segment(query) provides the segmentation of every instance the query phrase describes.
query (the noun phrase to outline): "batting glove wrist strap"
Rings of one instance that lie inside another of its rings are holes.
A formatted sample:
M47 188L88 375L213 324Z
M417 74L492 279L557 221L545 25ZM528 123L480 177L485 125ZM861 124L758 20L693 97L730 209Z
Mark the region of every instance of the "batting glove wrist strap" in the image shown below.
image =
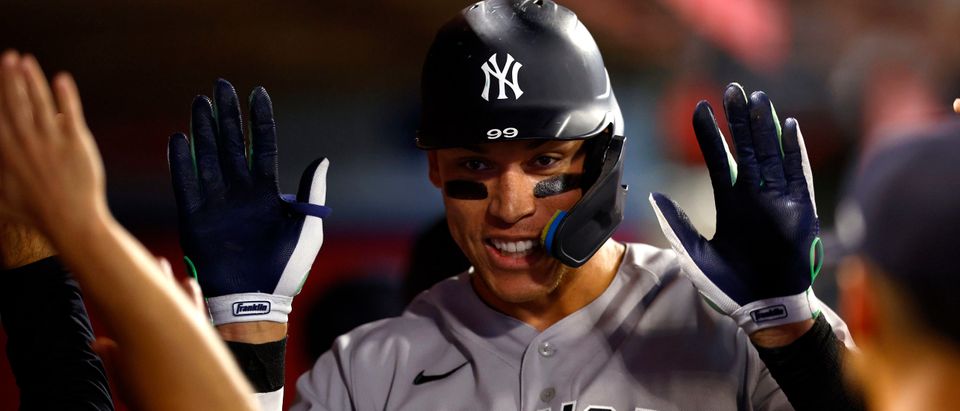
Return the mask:
M219 325L237 322L243 322L266 321L284 323L288 322L288 316L292 309L293 297L273 294L259 293L240 293L205 299L207 303L214 325Z
M819 315L819 300L815 297L812 288L806 292L795 295L761 300L749 303L733 311L730 315L747 334L767 328L814 319Z

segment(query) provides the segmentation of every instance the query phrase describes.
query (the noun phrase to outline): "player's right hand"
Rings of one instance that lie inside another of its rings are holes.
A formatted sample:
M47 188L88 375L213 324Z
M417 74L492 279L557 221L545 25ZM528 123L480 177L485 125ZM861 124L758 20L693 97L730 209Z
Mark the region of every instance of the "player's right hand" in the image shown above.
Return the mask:
M169 139L168 157L179 214L180 240L187 264L198 280L215 325L239 322L260 321L286 323L293 297L299 293L323 241L322 220L330 211L325 207L327 159L320 158L311 163L303 174L297 196L279 194L276 133L271 101L265 89L257 87L250 96L249 150L245 149L239 102L233 86L223 79L216 81L213 103L207 96L197 96L192 105L191 139L178 132Z

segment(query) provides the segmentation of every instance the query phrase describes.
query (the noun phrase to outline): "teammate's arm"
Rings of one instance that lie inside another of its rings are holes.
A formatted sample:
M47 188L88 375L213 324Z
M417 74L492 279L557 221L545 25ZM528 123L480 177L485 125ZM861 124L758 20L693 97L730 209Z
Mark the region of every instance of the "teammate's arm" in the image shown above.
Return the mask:
M35 227L49 240L83 287L89 302L97 307L108 330L127 354L137 359L140 373L124 383L137 409L257 409L249 394L250 388L212 327L193 312L191 302L164 273L152 255L116 222L107 208L103 167L93 137L86 125L75 84L68 74L56 76L53 94L34 58L8 51L0 59L0 182L0 214L4 219L16 221ZM28 295L32 290L19 290Z
M7 356L20 391L20 408L25 409L65 409L114 410L103 364L91 347L94 337L78 284L54 255L54 251L47 240L34 229L14 223L0 223L0 255L3 271L0 275L0 316L8 337Z

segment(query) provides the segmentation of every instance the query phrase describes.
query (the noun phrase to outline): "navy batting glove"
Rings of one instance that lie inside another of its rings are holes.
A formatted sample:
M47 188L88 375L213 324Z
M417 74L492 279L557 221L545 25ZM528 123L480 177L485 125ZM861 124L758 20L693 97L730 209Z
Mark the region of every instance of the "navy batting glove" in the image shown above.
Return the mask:
M823 250L819 237L819 223L815 204L812 175L802 137L796 120L788 117L782 130L772 103L763 92L754 92L748 99L740 85L733 83L726 88L724 104L739 163L734 160L718 127L712 109L706 101L701 101L694 112L693 124L712 181L717 217L717 232L710 241L701 236L678 205L663 194L653 193L650 198L663 232L681 258L684 272L713 307L730 316L749 333L765 328L815 318L819 313L819 302L813 294L811 286L820 268Z
M216 82L213 104L207 96L197 96L192 105L191 140L179 132L169 139L168 157L179 214L180 241L188 267L198 280L215 324L251 321L286 322L294 295L299 293L323 241L322 220L330 211L325 207L327 160L322 158L312 162L302 176L297 197L279 194L276 133L271 101L265 89L258 87L250 95L249 153L245 148L240 108L235 90L229 82L221 79Z

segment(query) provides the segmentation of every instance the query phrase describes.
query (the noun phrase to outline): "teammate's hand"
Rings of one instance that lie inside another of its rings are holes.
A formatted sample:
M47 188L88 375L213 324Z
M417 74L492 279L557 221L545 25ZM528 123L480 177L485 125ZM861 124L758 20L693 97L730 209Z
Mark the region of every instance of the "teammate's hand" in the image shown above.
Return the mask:
M276 134L271 102L267 92L260 86L250 96L249 150L246 156L239 103L233 86L225 80L217 80L213 103L205 96L198 96L193 102L191 122L192 143L181 133L170 138L168 155L179 214L180 240L187 263L198 279L215 324L256 321L286 322L293 296L299 293L323 241L322 219L330 210L320 204L325 203L327 159L317 159L303 173L297 197L279 193Z
M738 157L739 165L732 157L717 125L710 105L705 100L699 103L694 113L693 124L712 182L717 213L717 232L710 241L701 236L678 206L663 194L652 193L650 199L665 235L680 256L684 272L712 306L729 315L749 333L770 327L809 320L818 316L819 304L810 287L819 270L822 254L811 172L799 127L795 119L787 118L782 131L771 101L763 92L755 92L748 98L741 87L734 83L727 87L724 97L724 106Z
M35 58L29 55L21 56L17 52L9 51L3 53L0 84L0 218L37 228L48 235L67 232L71 229L108 213L106 203L103 166L92 135L86 125L75 83L68 74L60 74L54 80L53 94Z

